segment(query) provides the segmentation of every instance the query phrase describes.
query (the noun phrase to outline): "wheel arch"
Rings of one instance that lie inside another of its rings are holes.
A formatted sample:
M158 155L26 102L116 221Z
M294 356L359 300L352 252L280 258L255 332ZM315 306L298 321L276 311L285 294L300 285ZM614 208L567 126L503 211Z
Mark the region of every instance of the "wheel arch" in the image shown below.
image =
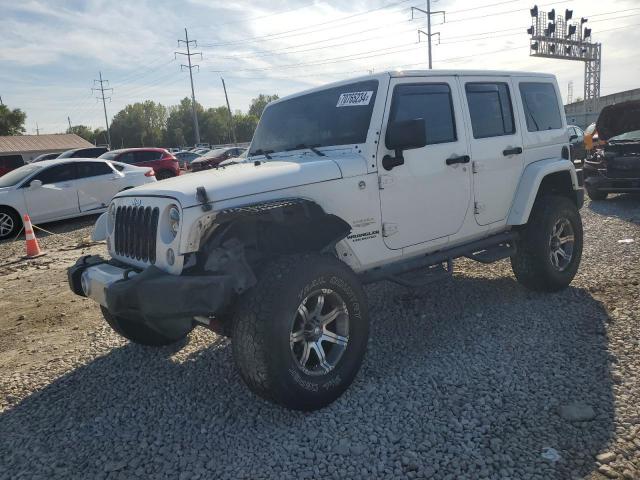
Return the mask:
M582 207L583 193L574 165L568 160L560 159L548 159L527 165L519 183L507 221L507 225L521 225L526 224L534 204L539 197L545 194L552 194L565 196L575 202L578 208Z

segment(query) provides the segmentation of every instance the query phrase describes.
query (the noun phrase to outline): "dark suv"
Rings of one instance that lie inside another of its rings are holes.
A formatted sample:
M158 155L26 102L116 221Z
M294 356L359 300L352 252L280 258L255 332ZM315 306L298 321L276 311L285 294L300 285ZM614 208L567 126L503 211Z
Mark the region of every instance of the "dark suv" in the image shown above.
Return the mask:
M180 175L180 170L178 161L176 157L165 149L159 148L131 148L129 149L113 150L103 154L98 158L121 162L133 165L153 168L157 180L161 180Z
M585 189L592 200L604 200L609 193L640 192L640 100L634 100L608 106L602 110L596 124L599 140L605 143L596 147L584 162L583 172Z
M80 148L76 149L68 150L62 153L55 158L61 159L68 158L97 158L106 152L108 152L108 148L104 147L91 147L87 148Z

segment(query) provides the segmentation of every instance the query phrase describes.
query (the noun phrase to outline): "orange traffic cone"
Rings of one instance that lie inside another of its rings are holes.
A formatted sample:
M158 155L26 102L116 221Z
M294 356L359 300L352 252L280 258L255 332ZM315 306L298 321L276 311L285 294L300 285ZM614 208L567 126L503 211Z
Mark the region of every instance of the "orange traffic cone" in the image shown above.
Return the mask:
M39 257L45 254L41 251L37 240L35 236L29 215L25 214L23 218L24 227L25 231L26 243L26 250L27 254L25 258L32 258Z

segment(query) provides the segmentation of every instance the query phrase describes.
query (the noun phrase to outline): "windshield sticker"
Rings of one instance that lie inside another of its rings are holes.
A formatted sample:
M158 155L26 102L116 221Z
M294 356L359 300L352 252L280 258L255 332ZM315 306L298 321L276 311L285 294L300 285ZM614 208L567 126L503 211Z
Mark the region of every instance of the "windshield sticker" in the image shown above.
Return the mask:
M359 92L342 93L339 98L336 107L357 106L364 105L368 105L373 95L373 91L362 91Z

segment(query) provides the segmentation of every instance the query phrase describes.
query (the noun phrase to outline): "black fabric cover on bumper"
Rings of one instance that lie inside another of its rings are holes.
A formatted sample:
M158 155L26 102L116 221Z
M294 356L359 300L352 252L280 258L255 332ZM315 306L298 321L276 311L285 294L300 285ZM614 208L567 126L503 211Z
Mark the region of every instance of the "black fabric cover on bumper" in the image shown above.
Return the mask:
M180 330L188 331L192 326L192 317L196 315L208 315L219 311L231 299L234 292L232 278L227 275L179 276L166 273L152 265L138 274L112 284L106 289L106 300L109 312L113 315L140 321L160 332L176 332Z

